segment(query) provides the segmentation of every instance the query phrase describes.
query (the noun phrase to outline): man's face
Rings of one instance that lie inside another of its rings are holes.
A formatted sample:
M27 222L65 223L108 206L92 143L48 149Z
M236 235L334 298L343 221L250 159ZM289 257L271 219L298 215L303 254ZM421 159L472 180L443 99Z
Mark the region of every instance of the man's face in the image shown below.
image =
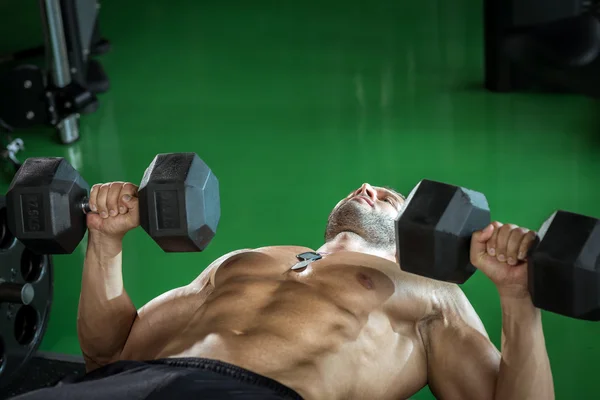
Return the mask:
M375 187L366 183L351 193L337 204L329 215L325 236L326 242L332 239L341 232L352 232L358 235L375 247L387 247L395 245L395 221L404 202L404 198L390 189L379 187Z

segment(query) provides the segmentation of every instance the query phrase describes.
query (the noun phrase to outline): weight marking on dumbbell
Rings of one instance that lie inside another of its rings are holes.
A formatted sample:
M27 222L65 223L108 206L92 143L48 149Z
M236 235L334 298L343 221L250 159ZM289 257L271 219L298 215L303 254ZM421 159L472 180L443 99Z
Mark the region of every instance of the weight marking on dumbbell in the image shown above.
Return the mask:
M45 230L45 225L40 215L42 215L43 209L43 197L39 194L23 194L21 197L21 202L23 210L23 214L25 217L23 221L23 232L37 232Z
M179 223L179 209L177 201L177 190L160 190L155 193L155 198L157 211L158 229L178 229L181 227Z

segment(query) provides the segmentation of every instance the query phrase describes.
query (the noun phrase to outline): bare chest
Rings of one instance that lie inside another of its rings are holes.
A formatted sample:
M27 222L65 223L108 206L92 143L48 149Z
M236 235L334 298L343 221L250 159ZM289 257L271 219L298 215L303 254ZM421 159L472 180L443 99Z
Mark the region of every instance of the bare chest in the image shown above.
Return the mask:
M237 284L242 288L249 288L252 297L252 287L256 287L257 292L269 293L268 287L275 289L282 285L286 287L285 292L296 297L306 295L308 300L311 295L331 301L343 309L353 310L365 317L372 311L377 309L389 315L390 319L404 322L415 322L426 317L432 310L430 284L429 280L401 271L399 265L383 258L357 252L338 252L331 254L318 254L310 249L301 247L282 246L264 248L238 254L223 263L215 273L214 281L216 290Z
M163 312L146 316L145 333L133 344L131 355L146 349L162 349L152 354L137 354L140 358L169 357L204 357L220 359L275 379L297 390L308 398L320 399L403 398L419 389L425 382L425 356L417 328L418 322L428 311L427 289L418 278L401 271L398 265L387 260L359 253L342 252L318 257L308 262L298 255L312 250L298 247L275 247L240 253L226 260L214 271L213 286L209 292L177 296L165 303ZM160 322L160 315L168 315L169 323Z
M304 248L269 248L241 254L221 265L215 276L215 289L212 295L211 310L206 309L201 326L219 326L219 332L234 332L236 336L220 334L218 344L201 342L195 349L200 354L222 358L235 356L230 362L271 377L296 389L308 398L321 399L402 398L415 392L425 384L426 367L424 350L417 326L429 308L426 291L417 277L402 272L397 264L381 258L350 252L311 257ZM287 349L273 354L272 348Z

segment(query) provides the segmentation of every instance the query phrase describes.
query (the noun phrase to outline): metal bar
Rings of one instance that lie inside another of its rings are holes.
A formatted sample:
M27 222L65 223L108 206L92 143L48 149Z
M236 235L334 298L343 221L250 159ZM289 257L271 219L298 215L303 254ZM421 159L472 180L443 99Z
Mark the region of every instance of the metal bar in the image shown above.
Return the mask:
M9 282L0 282L0 303L5 302L17 304L22 304L26 305L30 303L33 299L34 294L34 290L31 284L24 284Z
M63 88L71 83L71 75L62 17L61 10L60 0L42 0L45 7L45 14L48 28L47 31L49 37L51 50L51 71L54 84L58 89ZM66 118L58 124L58 127L61 141L66 144L75 142L79 137L79 132L76 114Z

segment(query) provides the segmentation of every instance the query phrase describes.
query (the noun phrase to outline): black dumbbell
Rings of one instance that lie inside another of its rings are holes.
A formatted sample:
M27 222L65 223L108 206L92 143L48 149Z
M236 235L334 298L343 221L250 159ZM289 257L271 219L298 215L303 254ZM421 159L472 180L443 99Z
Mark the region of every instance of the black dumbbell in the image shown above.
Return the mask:
M540 308L559 314L583 320L600 321L600 220L590 217L562 210L558 210L547 219L538 231L539 243L529 255L528 280L529 291L535 305Z
M470 261L470 247L472 234L490 224L490 212L487 200L483 194L465 188L423 179L410 193L396 222L397 249L401 268L405 271L433 279L460 284L465 282L477 271ZM538 307L548 311L578 319L600 321L600 225L597 219L557 210L542 226L538 233L538 243L528 255L528 284L533 303Z
M207 165L194 153L169 153L157 155L145 172L138 189L140 224L165 252L187 252L204 250L214 236L220 217L220 204L218 180ZM89 186L80 175L63 157L46 158L30 158L25 161L15 176L6 195L8 224L9 230L30 250L39 254L69 254L73 252L86 233L86 213L90 212L88 201Z

